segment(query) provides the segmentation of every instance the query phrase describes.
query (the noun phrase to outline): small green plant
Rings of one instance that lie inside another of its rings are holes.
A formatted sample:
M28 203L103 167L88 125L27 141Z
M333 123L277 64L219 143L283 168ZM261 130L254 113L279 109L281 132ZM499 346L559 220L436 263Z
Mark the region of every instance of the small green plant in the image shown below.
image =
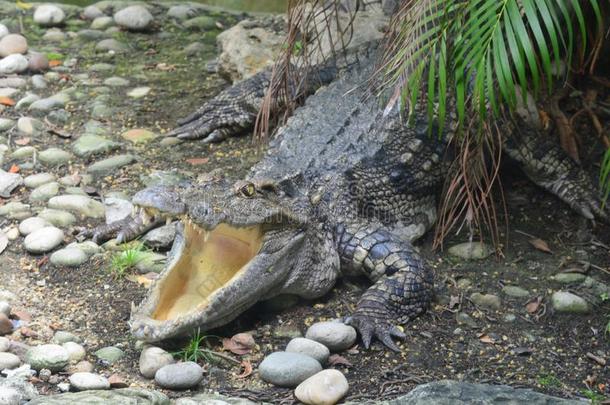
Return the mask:
M600 294L600 298L602 302L608 301L610 298L608 293L606 292L604 292Z
M46 55L49 60L62 60L66 57L64 55L54 52L48 52Z
M128 271L134 267L141 259L144 251L144 247L142 243L137 243L131 245L120 252L115 253L111 258L110 269L111 274L116 278L121 278L125 276Z
M591 404L594 405L599 404L607 398L603 395L591 389L587 389L585 390L581 390L581 394L591 401Z
M172 353L173 356L185 361L199 362L201 360L207 363L217 363L221 360L211 349L210 339L217 338L216 336L210 335L201 335L199 328L193 337L192 336L186 346L181 350Z
M544 375L539 375L537 381L540 386L547 388L555 387L559 387L561 386L561 382L555 375L551 374L548 374Z

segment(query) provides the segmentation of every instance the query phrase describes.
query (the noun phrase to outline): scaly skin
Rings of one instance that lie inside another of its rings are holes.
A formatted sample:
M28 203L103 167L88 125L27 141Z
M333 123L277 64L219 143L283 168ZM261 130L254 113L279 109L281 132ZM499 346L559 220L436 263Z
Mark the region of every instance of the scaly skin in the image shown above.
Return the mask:
M428 134L426 111L417 112L412 126L405 125L396 112L383 116L374 100L363 98L365 92L359 85L371 71L369 60L311 97L278 133L267 153L244 180L233 183L220 179L212 179L184 190L148 189L137 194L134 200L148 216L145 220L136 218L123 234L131 237L151 218L174 216L181 218L178 236L168 260L168 266L143 302L132 314L132 331L138 339L157 341L198 329L206 330L228 323L256 302L280 294L294 294L307 298L320 297L331 289L338 277L345 274L365 274L374 284L362 295L355 312L345 320L358 329L367 348L374 336L394 351L398 349L392 338L405 338L397 327L427 310L432 297L433 276L411 244L433 225L436 218L436 198L447 166L442 158L448 134ZM160 319L154 315L161 302L165 286L170 284L174 264L182 260L189 242L184 229L190 227L200 233L214 230L223 223L239 230L258 225L263 232L261 248L240 273L208 297L206 303L174 318ZM582 171L554 145L547 142L532 128L519 134L511 123L503 123L503 128L513 132L504 146L507 154L519 162L532 180L557 195L585 217L607 218L599 205L592 186ZM251 126L268 78L265 72L222 92L171 134L190 139L217 140ZM117 224L97 230L101 236L116 232Z

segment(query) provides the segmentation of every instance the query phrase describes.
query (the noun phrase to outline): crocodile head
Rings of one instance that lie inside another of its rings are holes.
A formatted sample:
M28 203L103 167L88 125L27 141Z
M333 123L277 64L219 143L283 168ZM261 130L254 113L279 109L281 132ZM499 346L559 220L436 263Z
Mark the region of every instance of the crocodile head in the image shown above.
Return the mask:
M132 332L136 338L147 341L157 341L189 333L195 329L207 330L226 324L260 300L278 294L295 264L297 253L303 243L304 220L286 207L287 197L275 188L267 186L259 187L243 180L232 185L223 180L215 179L179 192L157 187L139 192L134 198L134 203L149 216L168 216L180 218L177 235L165 268L151 288L148 295L137 308L133 308L130 323Z

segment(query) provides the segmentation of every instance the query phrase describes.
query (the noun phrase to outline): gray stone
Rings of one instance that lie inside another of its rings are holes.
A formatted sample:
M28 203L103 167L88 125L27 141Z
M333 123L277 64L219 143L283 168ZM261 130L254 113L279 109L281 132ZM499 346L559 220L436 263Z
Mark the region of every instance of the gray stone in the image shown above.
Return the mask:
M552 305L554 309L558 312L567 313L586 313L590 312L590 308L586 300L572 293L564 291L557 291L552 294L551 299Z
M124 352L117 347L113 346L108 346L110 347L105 347L96 351L95 355L98 359L103 361L109 364L113 364L115 363L124 357Z
M515 405L519 404L538 405L574 405L584 403L578 400L569 400L558 398L535 392L529 389L518 389L503 385L476 384L449 380L442 380L418 386L406 395L392 400L382 402L379 404L392 405L489 405L500 404ZM354 405L353 401L347 404Z
M19 77L7 77L5 78L0 78L0 87L5 87L22 88L26 86L28 81L23 78Z
M174 360L172 355L159 347L149 346L142 351L139 360L139 368L140 372L145 378L152 379L154 378L157 371L166 365L173 364Z
M47 83L43 76L41 75L33 75L31 79L33 87L37 89L43 89L47 88Z
M78 157L86 157L97 154L105 153L116 149L120 147L120 143L118 143L101 136L93 134L84 134L77 139L72 145L72 150Z
M10 341L8 338L4 337L0 337L0 352L7 352L9 349L10 345Z
M73 267L77 267L84 263L88 260L88 255L80 249L76 248L69 248L67 247L56 251L51 255L50 260L51 264L58 266Z
M187 20L183 23L184 27L191 30L208 31L216 28L216 21L213 17L207 16L199 16Z
M286 387L294 387L313 375L321 371L322 367L319 362L311 357L299 353L275 352L265 358L260 364L258 369L260 377L265 381L275 385Z
M76 195L63 195L59 196L53 197L49 200L49 207L53 209L64 210L71 211L90 218L103 218L105 213L104 205L100 202L86 196Z
M253 402L249 400L244 398L234 397L229 397L214 393L200 393L196 395L191 397L183 397L175 400L174 405L253 405L262 404L259 402Z
M3 132L7 131L15 126L15 121L11 119L5 118L0 118L0 133Z
M57 405L76 404L99 405L170 405L170 401L165 395L160 392L147 390L139 388L125 388L121 389L107 390L84 391L76 393L65 393L57 395L41 397L30 402L29 405Z
M167 257L165 255L153 252L143 251L139 253L137 261L135 265L136 270L141 274L151 273L149 272L161 273L165 267Z
M98 63L94 64L89 67L89 71L96 72L109 72L114 70L115 66L111 64L105 63ZM92 133L97 133L95 132L94 132Z
M19 54L12 54L7 56L0 60L0 74L6 74L4 75L12 74L21 73L28 69L28 61L23 55Z
M480 260L485 258L491 255L493 251L490 247L485 244L478 242L465 242L451 247L448 249L448 253L453 256L468 260Z
M298 385L294 393L297 399L306 404L318 405L327 404L335 404L348 393L349 387L347 380L344 375L340 371L333 369L323 370L307 379Z
M55 227L49 226L36 230L25 237L24 242L24 246L28 252L36 254L49 252L58 246L63 242L64 235L63 231Z
M56 331L53 337L52 341L57 344L61 344L69 342L74 342L78 343L82 342L82 339L75 335L69 332L60 330Z
M110 39L105 39L98 42L95 47L97 51L106 51L123 52L127 51L128 47L124 44L112 38L108 38Z
M150 87L138 87L131 90L127 93L128 96L132 98L137 99L144 97L149 94L149 93L151 89Z
M205 50L205 45L200 42L195 42L188 45L184 48L184 51L187 56L195 56L201 53Z
M84 41L92 41L99 40L103 38L108 38L108 34L104 32L97 30L87 29L83 29L77 32L77 37ZM95 46L97 51L108 51L111 49L104 49L107 48L111 48L114 46L110 43L101 43L99 47Z
M61 371L68 365L69 357L68 352L61 346L54 344L47 344L31 347L26 354L26 361L34 370L48 369L54 372Z
M39 153L38 157L40 161L48 165L58 165L66 163L72 159L73 155L68 152L58 148L49 148Z
M470 300L476 305L485 308L493 309L497 310L501 308L501 300L498 296L491 294L474 293L470 296Z
M530 293L529 291L518 286L513 286L507 285L502 288L502 292L507 295L514 298L524 298L529 297Z
M103 249L95 243L92 241L85 241L80 243L74 242L70 243L67 247L71 248L75 248L79 249L84 252L87 256L91 256L95 254L102 253Z
M50 225L47 221L42 218L38 217L31 217L22 221L19 225L19 233L24 236L26 236L35 231L41 229Z
M41 134L44 130L44 124L40 121L34 118L30 117L20 117L17 122L17 127L20 132L25 135L32 136L36 136ZM32 146L28 148L33 148Z
M54 182L56 180L56 176L54 174L43 172L44 173L33 174L24 178L24 185L29 188L33 189L48 183Z
M23 184L23 180L22 176L16 173L10 173L0 169L0 197L9 198L12 191L19 186Z
M11 353L4 352L0 352L0 371L6 369L14 369L20 366L21 365L21 361L18 356L15 355Z
M121 220L128 216L132 213L134 206L130 201L118 198L108 197L104 199L105 213L105 219L107 224Z
M53 209L45 209L38 213L38 217L42 218L51 224L58 227L67 227L74 224L77 220L75 216L69 212L61 210Z
M166 249L170 248L175 238L176 234L176 227L175 222L171 224L162 226L154 229L150 231L142 238L142 242L146 245L152 248L159 249Z
M330 353L328 348L322 344L310 339L297 337L291 340L286 347L285 351L287 352L304 354L315 359L322 365L326 364Z
M10 314L12 309L10 305L7 301L0 301L0 312L8 317ZM4 351L2 350L0 350L0 351Z
M19 100L15 106L16 111L17 110L23 110L27 108L33 103L41 99L38 95L29 93L25 96Z
M51 98L40 99L31 103L29 107L29 111L48 112L55 109L64 108L65 104L62 100L55 98L49 97Z
M57 6L52 4L44 4L37 7L34 13L33 17L35 22L42 26L56 26L60 25L64 22L65 18L65 14L63 10Z
M552 277L555 281L566 284L574 284L579 283L584 281L586 277L584 274L578 273L558 273Z
M197 363L191 362L180 362L182 363L169 364L162 367L155 374L155 383L164 388L176 390L190 389L198 385L203 380L203 370Z
M85 19L92 20L96 18L104 16L104 13L97 7L93 5L86 7L83 11L82 15Z
M120 26L130 30L139 31L145 30L150 27L150 26L153 21L153 16L146 8L140 5L135 5L133 6L127 7L115 13L114 18L115 22Z
M50 183L44 184L34 189L31 193L29 198L31 202L35 202L46 201L50 199L51 197L55 196L59 193L59 189L60 185L56 182L52 182Z
M197 13L197 9L189 5L175 5L170 7L167 13L167 17L174 18L180 20L185 20L194 17Z
M32 146L24 146L15 150L11 155L12 158L17 159L21 159L28 158L32 156L36 153L36 149Z
M23 219L28 217L31 215L30 210L30 206L17 201L13 201L0 206L0 217L5 216L12 219Z
M58 29L50 29L43 35L42 39L47 42L49 42L60 43L65 41L67 37L65 33Z
M24 54L28 51L28 46L27 41L25 37L19 34L10 34L3 36L0 40L0 59L14 54Z
M355 344L357 336L354 328L339 322L319 322L310 326L307 331L305 337L322 344L329 348L330 351L336 351L334 352L345 350L351 347Z
M96 18L92 21L90 28L94 30L104 30L113 25L115 20L111 17L107 16L101 16Z
M108 380L104 377L97 374L84 372L78 372L80 373L75 373L70 376L69 379L71 385L76 391L97 390L101 390L110 389L110 384Z
M0 25L0 39L9 34L10 33L8 29L5 25L1 24Z
M125 154L123 155L117 155L94 163L87 168L87 172L95 176L101 176L106 175L115 170L132 163L136 160L134 156L129 154Z
M456 315L456 322L461 325L465 325L473 329L478 327L478 325L476 321L469 315L463 312L458 312Z
M20 405L22 401L22 396L19 391L15 388L11 387L5 387L0 384L0 404L7 405Z
M119 77L111 77L104 80L104 85L112 87L124 87L129 85L129 81L126 79Z

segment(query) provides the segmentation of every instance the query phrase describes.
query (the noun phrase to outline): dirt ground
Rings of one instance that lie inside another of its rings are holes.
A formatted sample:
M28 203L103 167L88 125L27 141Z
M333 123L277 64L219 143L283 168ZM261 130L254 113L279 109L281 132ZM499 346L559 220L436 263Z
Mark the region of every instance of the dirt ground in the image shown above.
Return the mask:
M565 270L582 272L610 286L610 227L585 223L564 204L532 185L514 167L507 165L503 179L509 218L508 244L503 247L503 256L474 261L451 258L446 252L432 251L432 234L418 244L428 265L435 270L439 299L429 312L404 327L407 337L400 353L389 352L377 344L367 351L359 345L344 353L336 366L345 373L350 384L347 400L391 398L407 392L418 384L441 379L453 379L525 387L566 398L585 397L600 400L610 393L610 372L599 360L610 361L610 339L605 330L610 310L608 297L588 297L598 302L589 315L570 315L554 313L550 303L551 292L561 289L573 291L586 298L590 291L576 285L561 285L550 277ZM110 252L77 269L53 268L44 257L26 254L20 241L11 245L2 255L0 285L14 292L21 302L14 309L26 311L33 319L12 337L29 344L49 342L54 330L66 330L84 338L90 361L96 349L115 344L126 351L127 356L114 366L96 365L98 371L118 374L129 383L152 388L153 384L139 376L137 343L129 336L127 322L132 301L136 303L145 295L145 287L126 279L113 277L108 270ZM184 115L227 84L219 76L206 74L202 68L211 57L211 53L187 60L173 60L169 49L180 33L164 42L135 35L133 55L144 67L162 62L174 65L174 72L159 72L153 68L148 80L156 84L153 94L142 101L130 104L108 123L117 134L124 128L143 126L163 131L173 127L176 118ZM194 142L163 148L156 142L141 146L129 146L140 156L140 162L104 179L96 187L100 196L110 190L134 191L142 186L141 174L173 168L189 177L217 168L236 176L244 173L258 158L258 149L248 137L230 140L220 145L205 145ZM284 348L291 337L304 332L311 323L349 314L367 285L364 279L341 280L326 298L314 302L300 301L290 308L274 312L262 305L255 307L225 328L211 333L223 337L246 331L252 332L257 344L255 352L242 357L256 367L265 355ZM289 403L293 401L292 391L263 384L256 376L237 378L242 370L230 363L204 364L207 373L204 386L212 390L253 399ZM475 292L495 294L503 300L499 310L477 308L468 297ZM503 285L517 285L529 291L529 297L518 299L508 297L501 292ZM72 105L72 131L88 119L86 109ZM540 252L528 241L534 237L545 240L553 253ZM71 140L47 136L45 147L54 145L67 148ZM84 166L78 164L54 169L60 175L82 171ZM118 73L127 76L133 74L125 60L118 59ZM459 311L471 317L473 325L462 325L455 319ZM36 385L42 393L55 393L56 387L42 382ZM467 236L459 235L448 241L447 246L467 240ZM534 310L525 304L539 296L540 302ZM189 164L187 159L208 158L204 164ZM99 60L94 54L82 61L85 66ZM165 392L172 398L190 393ZM221 345L212 339L213 350L221 350ZM183 342L174 342L171 347L179 348ZM63 52L72 53L74 48L67 47ZM13 199L21 199L18 191Z

